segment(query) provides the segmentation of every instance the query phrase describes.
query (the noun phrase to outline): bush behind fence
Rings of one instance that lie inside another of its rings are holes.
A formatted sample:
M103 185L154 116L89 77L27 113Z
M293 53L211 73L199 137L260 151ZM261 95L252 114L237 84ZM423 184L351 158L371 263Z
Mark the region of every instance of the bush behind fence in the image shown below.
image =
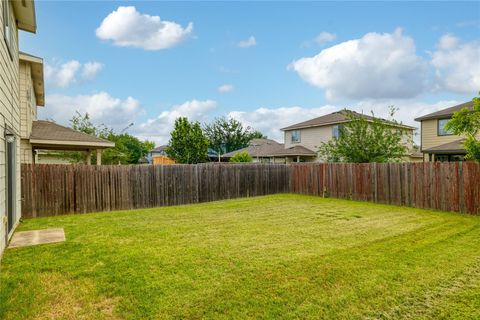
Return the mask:
M338 198L444 210L480 214L480 163L401 163L379 164L324 164L312 163L284 165L280 164L218 164L139 166L28 165L22 164L22 213L24 217L38 217L78 213L145 208L194 203L288 192Z

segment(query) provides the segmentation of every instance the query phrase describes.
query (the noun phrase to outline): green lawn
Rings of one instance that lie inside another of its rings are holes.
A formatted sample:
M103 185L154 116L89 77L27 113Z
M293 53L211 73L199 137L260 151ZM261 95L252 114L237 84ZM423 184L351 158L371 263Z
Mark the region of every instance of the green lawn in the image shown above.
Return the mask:
M276 319L480 319L480 217L367 203L294 195L270 196L165 208L24 220L18 230L64 227L68 240L64 243L6 250L1 262L0 277L0 319L162 319L167 318Z

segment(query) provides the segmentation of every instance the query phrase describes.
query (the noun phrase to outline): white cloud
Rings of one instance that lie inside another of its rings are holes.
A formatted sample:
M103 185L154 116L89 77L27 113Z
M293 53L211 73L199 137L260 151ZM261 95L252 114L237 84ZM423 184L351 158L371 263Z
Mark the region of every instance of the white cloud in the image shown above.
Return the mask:
M103 68L103 64L96 62L88 62L82 65L79 61L75 60L71 60L64 63L56 63L50 64L46 63L44 69L44 74L47 84L63 88L79 82L80 78L84 80L92 80Z
M71 96L59 94L47 95L46 100L48 103L45 108L39 108L39 117L43 119L54 119L58 124L68 125L70 120L77 110L82 114L88 112L93 123L98 124L104 124L115 129L120 130L129 125L139 115L143 113L140 103L132 97L128 97L124 100L116 98L105 92L101 92L88 95L83 95Z
M232 111L227 115L240 121L245 125L260 131L269 137L283 143L283 134L280 130L281 128L330 113L340 108L328 105L314 108L306 108L298 106L274 108L270 108L262 107L252 111Z
M230 84L226 84L222 85L218 87L218 91L221 93L225 93L230 92L234 90L234 86Z
M163 111L155 118L148 119L147 121L134 127L134 134L142 139L152 140L159 145L168 143L170 137L170 133L173 129L175 120L179 117L186 117L191 121L198 121L202 123L208 121L208 113L218 105L214 100L190 100L179 105L175 105L169 110Z
M315 37L313 41L317 44L319 45L323 45L325 43L330 42L336 39L336 35L328 32L321 32L320 34Z
M247 48L253 46L255 46L257 44L256 40L254 36L250 36L248 39L240 41L237 45L238 47L243 48Z
M193 25L191 22L184 28L175 22L161 20L159 16L154 16L139 13L134 6L130 6L126 7L120 6L103 20L101 24L96 30L97 37L103 40L112 40L115 45L123 47L131 47L142 48L146 50L158 50L170 48L182 42L192 33Z
M480 41L474 41L466 43L462 43L458 38L450 34L446 34L440 40L438 44L438 48L432 55L431 63L435 69L436 76L437 90L446 90L457 93L468 93L473 95L480 90Z
M98 62L88 62L83 65L82 77L87 80L91 80L92 79L103 69L104 65Z
M401 28L392 33L369 33L358 39L347 41L325 49L315 56L302 58L291 63L288 68L297 72L302 79L312 85L324 89L328 99L340 98L361 99L378 98L408 98L413 97L424 91L426 86L427 68L426 64L421 57L417 56L414 41L411 37L403 36Z
M45 64L45 77L46 81L60 87L66 87L77 81L76 76L78 71L81 67L81 63L76 60L72 60L67 62L60 65L53 65Z

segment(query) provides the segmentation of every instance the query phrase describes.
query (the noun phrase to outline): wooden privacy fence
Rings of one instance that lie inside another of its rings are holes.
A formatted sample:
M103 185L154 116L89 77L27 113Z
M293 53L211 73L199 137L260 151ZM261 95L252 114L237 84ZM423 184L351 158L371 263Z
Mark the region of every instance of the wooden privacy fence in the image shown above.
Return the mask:
M202 164L196 165L134 166L32 165L22 164L22 216L27 217L37 217L77 213L143 208L204 202L225 199L282 193L287 192L408 206L480 214L480 164L474 163L436 163L351 164L319 164L315 163L283 165L259 164Z
M480 214L480 164L469 162L453 162L447 163L433 162L425 163L352 164L297 164L290 167L290 192L328 197L357 200L421 208L425 208Z
M90 166L80 165L70 165L22 164L22 217L38 217L76 213L145 208L194 203L288 192L288 167L281 165L257 165L251 164L233 165L229 164L169 165Z

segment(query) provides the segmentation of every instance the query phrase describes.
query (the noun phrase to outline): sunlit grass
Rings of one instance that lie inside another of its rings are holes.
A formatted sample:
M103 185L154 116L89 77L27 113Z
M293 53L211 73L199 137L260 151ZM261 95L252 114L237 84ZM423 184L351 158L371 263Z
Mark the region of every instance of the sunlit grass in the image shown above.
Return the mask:
M464 215L366 203L293 195L277 195L194 205L131 211L66 216L28 220L23 222L18 230L65 227L67 242L7 250L0 264L0 319L111 319L216 318L357 319L374 318L397 319L480 319L480 218Z

